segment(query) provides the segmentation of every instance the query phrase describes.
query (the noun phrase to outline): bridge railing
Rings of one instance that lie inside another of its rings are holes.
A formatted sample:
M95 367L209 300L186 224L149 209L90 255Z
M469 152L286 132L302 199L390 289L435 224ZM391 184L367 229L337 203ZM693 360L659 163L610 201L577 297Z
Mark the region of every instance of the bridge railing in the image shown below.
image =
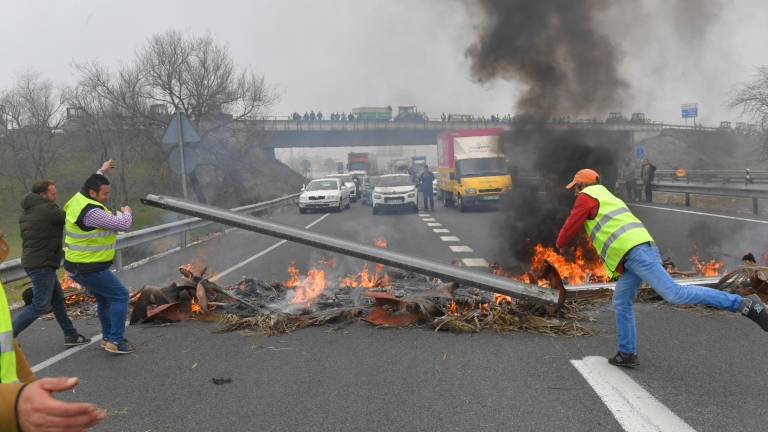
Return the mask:
M753 130L727 129L694 125L686 125L668 124L661 122L640 123L626 122L602 122L594 120L573 120L553 121L537 123L528 121L521 121L505 119L498 119L494 121L474 119L470 120L443 120L439 118L429 118L419 121L353 120L306 120L302 119L294 120L287 116L263 116L249 121L267 131L352 131L375 130L419 129L434 130L453 130L498 127L506 129L523 128L538 124L549 129L590 129L613 130L650 130L675 129L705 131L725 131L734 133L753 134L758 132Z
M193 231L205 231L201 234L208 235L228 229L228 227L197 218L189 218L178 221L146 228L118 235L114 265L118 272L132 263L125 263L125 254L128 249L146 245L176 236L179 237L172 242L172 246L162 251L159 255L182 249L192 244L193 239L192 235ZM294 203L300 194L296 193L267 201L231 209L233 211L250 214L261 212L274 208ZM19 258L0 264L0 276L5 283L21 280L27 278ZM138 261L145 261L157 255L156 253L149 256L140 256Z
M731 184L742 184L747 187L751 186L758 187L768 184L768 171L751 171L743 170L686 170L682 171L672 170L656 170L656 181L670 182L675 183L693 183L716 184L728 185Z

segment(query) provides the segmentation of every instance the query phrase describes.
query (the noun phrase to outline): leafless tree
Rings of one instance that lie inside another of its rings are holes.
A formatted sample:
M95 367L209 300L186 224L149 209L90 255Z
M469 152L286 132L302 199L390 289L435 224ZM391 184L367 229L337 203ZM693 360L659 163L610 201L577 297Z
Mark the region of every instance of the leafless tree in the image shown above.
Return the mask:
M730 102L730 106L734 108L740 108L745 115L756 121L764 131L768 126L768 67L758 67L752 80L742 84Z
M184 110L204 141L198 145L208 153L203 164L219 171L218 175L209 178L221 178L222 183L234 186L240 184L235 177L242 177L236 170L243 174L258 168L247 163L253 160L254 144L262 134L244 122L263 114L277 99L274 90L266 84L264 78L247 69L237 68L227 46L218 43L209 35L202 36L188 35L175 30L151 36L137 51L133 59L113 73L104 65L92 62L75 65L81 77L79 86L111 104L112 109L145 124L157 133L156 143L169 118L163 109ZM190 179L197 196L201 196L197 181L197 173L193 172ZM217 188L231 195L242 195L246 192L235 188Z
M0 142L6 161L12 161L10 168L21 185L26 188L35 180L47 177L51 167L61 153L56 141L63 119L63 102L60 94L51 81L43 80L36 72L29 72L20 76L11 88L0 95L0 116L3 120L4 131L0 137Z

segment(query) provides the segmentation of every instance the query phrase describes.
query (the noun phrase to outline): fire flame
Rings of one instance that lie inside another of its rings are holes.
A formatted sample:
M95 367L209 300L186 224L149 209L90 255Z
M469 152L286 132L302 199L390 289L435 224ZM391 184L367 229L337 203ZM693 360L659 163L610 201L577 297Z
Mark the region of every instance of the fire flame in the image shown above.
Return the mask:
M294 295L290 302L292 304L303 304L306 306L310 306L314 300L316 298L325 290L325 271L320 269L313 268L309 270L306 276L295 288Z
M81 286L67 275L66 274L61 278L60 283L62 289L66 291L66 290L81 289Z
M201 308L198 302L196 297L192 297L190 308L191 312L192 313L196 314L201 312Z
M386 249L388 245L386 238L380 236L375 238L373 242L376 247L382 248Z
M684 177L687 175L687 171L685 168L679 167L675 169L675 175L678 177Z
M702 260L698 255L694 255L691 257L691 261L696 271L703 276L718 276L724 273L725 269L724 267L725 265L722 261L718 261L713 259L707 260Z

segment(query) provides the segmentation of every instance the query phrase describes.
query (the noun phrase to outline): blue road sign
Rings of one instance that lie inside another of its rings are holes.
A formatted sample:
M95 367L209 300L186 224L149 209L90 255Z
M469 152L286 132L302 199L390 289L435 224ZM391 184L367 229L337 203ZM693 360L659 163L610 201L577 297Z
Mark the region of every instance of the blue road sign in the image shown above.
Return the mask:
M637 146L635 150L635 152L637 159L644 159L646 154L645 152L645 148L642 146Z
M682 118L686 119L687 118L694 118L698 117L698 103L690 103L681 105Z

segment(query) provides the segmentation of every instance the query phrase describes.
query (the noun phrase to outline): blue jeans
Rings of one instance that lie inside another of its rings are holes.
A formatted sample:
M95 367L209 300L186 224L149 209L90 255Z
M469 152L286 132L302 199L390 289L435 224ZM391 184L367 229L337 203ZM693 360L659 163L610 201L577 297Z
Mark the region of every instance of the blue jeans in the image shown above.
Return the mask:
M624 271L618 280L613 297L613 303L615 314L619 351L623 353L637 353L637 343L636 324L633 311L633 300L643 280L646 282L666 301L672 304L700 304L730 311L737 312L743 297L718 290L694 285L684 286L677 284L666 271L663 267L658 248L643 244L631 249L625 256Z
M71 274L72 279L86 288L96 299L98 315L102 329L102 338L113 343L119 343L124 339L125 323L127 317L129 294L127 289L112 271L108 269L102 271L86 273Z
M56 269L52 267L36 267L24 269L32 282L33 298L32 303L25 308L12 322L14 338L41 316L48 313L52 307L56 321L66 336L77 336L78 332L67 315L62 288L56 275Z

